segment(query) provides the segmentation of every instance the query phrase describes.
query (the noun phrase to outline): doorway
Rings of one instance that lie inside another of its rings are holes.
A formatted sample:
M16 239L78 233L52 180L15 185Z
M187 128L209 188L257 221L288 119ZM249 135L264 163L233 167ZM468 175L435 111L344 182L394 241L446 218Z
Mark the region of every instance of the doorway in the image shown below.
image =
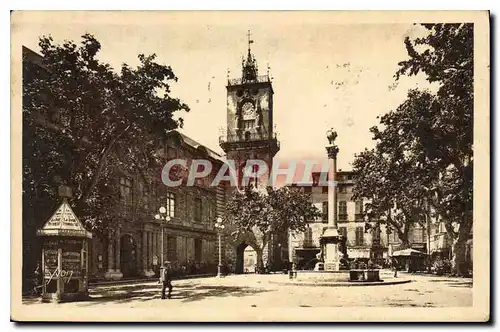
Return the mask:
M137 266L137 247L136 243L134 239L131 235L126 234L121 237L120 242L120 265L122 274L124 278L129 277L134 277L138 275Z
M236 261L235 272L236 274L253 273L257 273L257 254L255 250L249 245L245 243L241 243L236 250Z

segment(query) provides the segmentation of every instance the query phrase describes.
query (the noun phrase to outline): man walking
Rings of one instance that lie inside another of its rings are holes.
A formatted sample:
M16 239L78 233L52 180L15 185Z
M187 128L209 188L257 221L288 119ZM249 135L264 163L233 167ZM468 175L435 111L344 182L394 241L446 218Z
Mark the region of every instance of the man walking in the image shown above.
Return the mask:
M168 287L168 294L167 298L170 299L171 297L172 288L173 288L171 283L172 279L172 275L171 271L170 262L166 261L160 274L160 281L162 284L162 289L161 298L164 299L166 298L165 295L166 288Z
M398 263L396 259L393 256L391 259L392 267L394 271L394 278L397 278L398 267Z

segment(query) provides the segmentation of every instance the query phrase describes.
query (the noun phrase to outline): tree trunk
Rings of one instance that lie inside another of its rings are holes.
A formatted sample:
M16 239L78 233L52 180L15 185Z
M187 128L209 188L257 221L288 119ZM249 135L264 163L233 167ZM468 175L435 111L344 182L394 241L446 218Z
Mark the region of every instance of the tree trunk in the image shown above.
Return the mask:
M121 137L124 134L130 129L130 124L119 134L110 140L109 144L106 146L101 154L97 168L88 187L83 195L81 199L84 201L88 199L93 190L99 181L102 172L107 161L107 158L112 149L115 144Z
M256 272L259 274L264 274L264 270L263 255L263 250L259 250L256 250L256 260L257 258L256 267Z
M468 231L461 229L459 235L453 240L452 253L452 264L451 269L452 275L459 276L466 276L468 273L468 268L466 260L466 248L468 237ZM467 228L463 227L461 224L461 228Z

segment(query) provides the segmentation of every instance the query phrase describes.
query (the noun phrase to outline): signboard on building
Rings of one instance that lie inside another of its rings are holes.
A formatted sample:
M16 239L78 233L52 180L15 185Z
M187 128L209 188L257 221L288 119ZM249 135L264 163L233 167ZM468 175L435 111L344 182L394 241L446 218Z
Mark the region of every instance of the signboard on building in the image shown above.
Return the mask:
M369 259L370 257L370 249L368 248L348 248L347 252L349 258L365 258Z

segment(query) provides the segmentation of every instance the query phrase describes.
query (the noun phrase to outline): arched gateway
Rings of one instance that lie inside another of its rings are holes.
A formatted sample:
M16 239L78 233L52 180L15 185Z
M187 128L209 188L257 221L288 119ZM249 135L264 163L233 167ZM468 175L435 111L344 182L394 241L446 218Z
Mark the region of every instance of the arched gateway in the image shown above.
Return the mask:
M256 252L253 247L246 243L247 242L243 242L236 247L236 257L235 272L236 274L251 273L257 272L257 257Z

